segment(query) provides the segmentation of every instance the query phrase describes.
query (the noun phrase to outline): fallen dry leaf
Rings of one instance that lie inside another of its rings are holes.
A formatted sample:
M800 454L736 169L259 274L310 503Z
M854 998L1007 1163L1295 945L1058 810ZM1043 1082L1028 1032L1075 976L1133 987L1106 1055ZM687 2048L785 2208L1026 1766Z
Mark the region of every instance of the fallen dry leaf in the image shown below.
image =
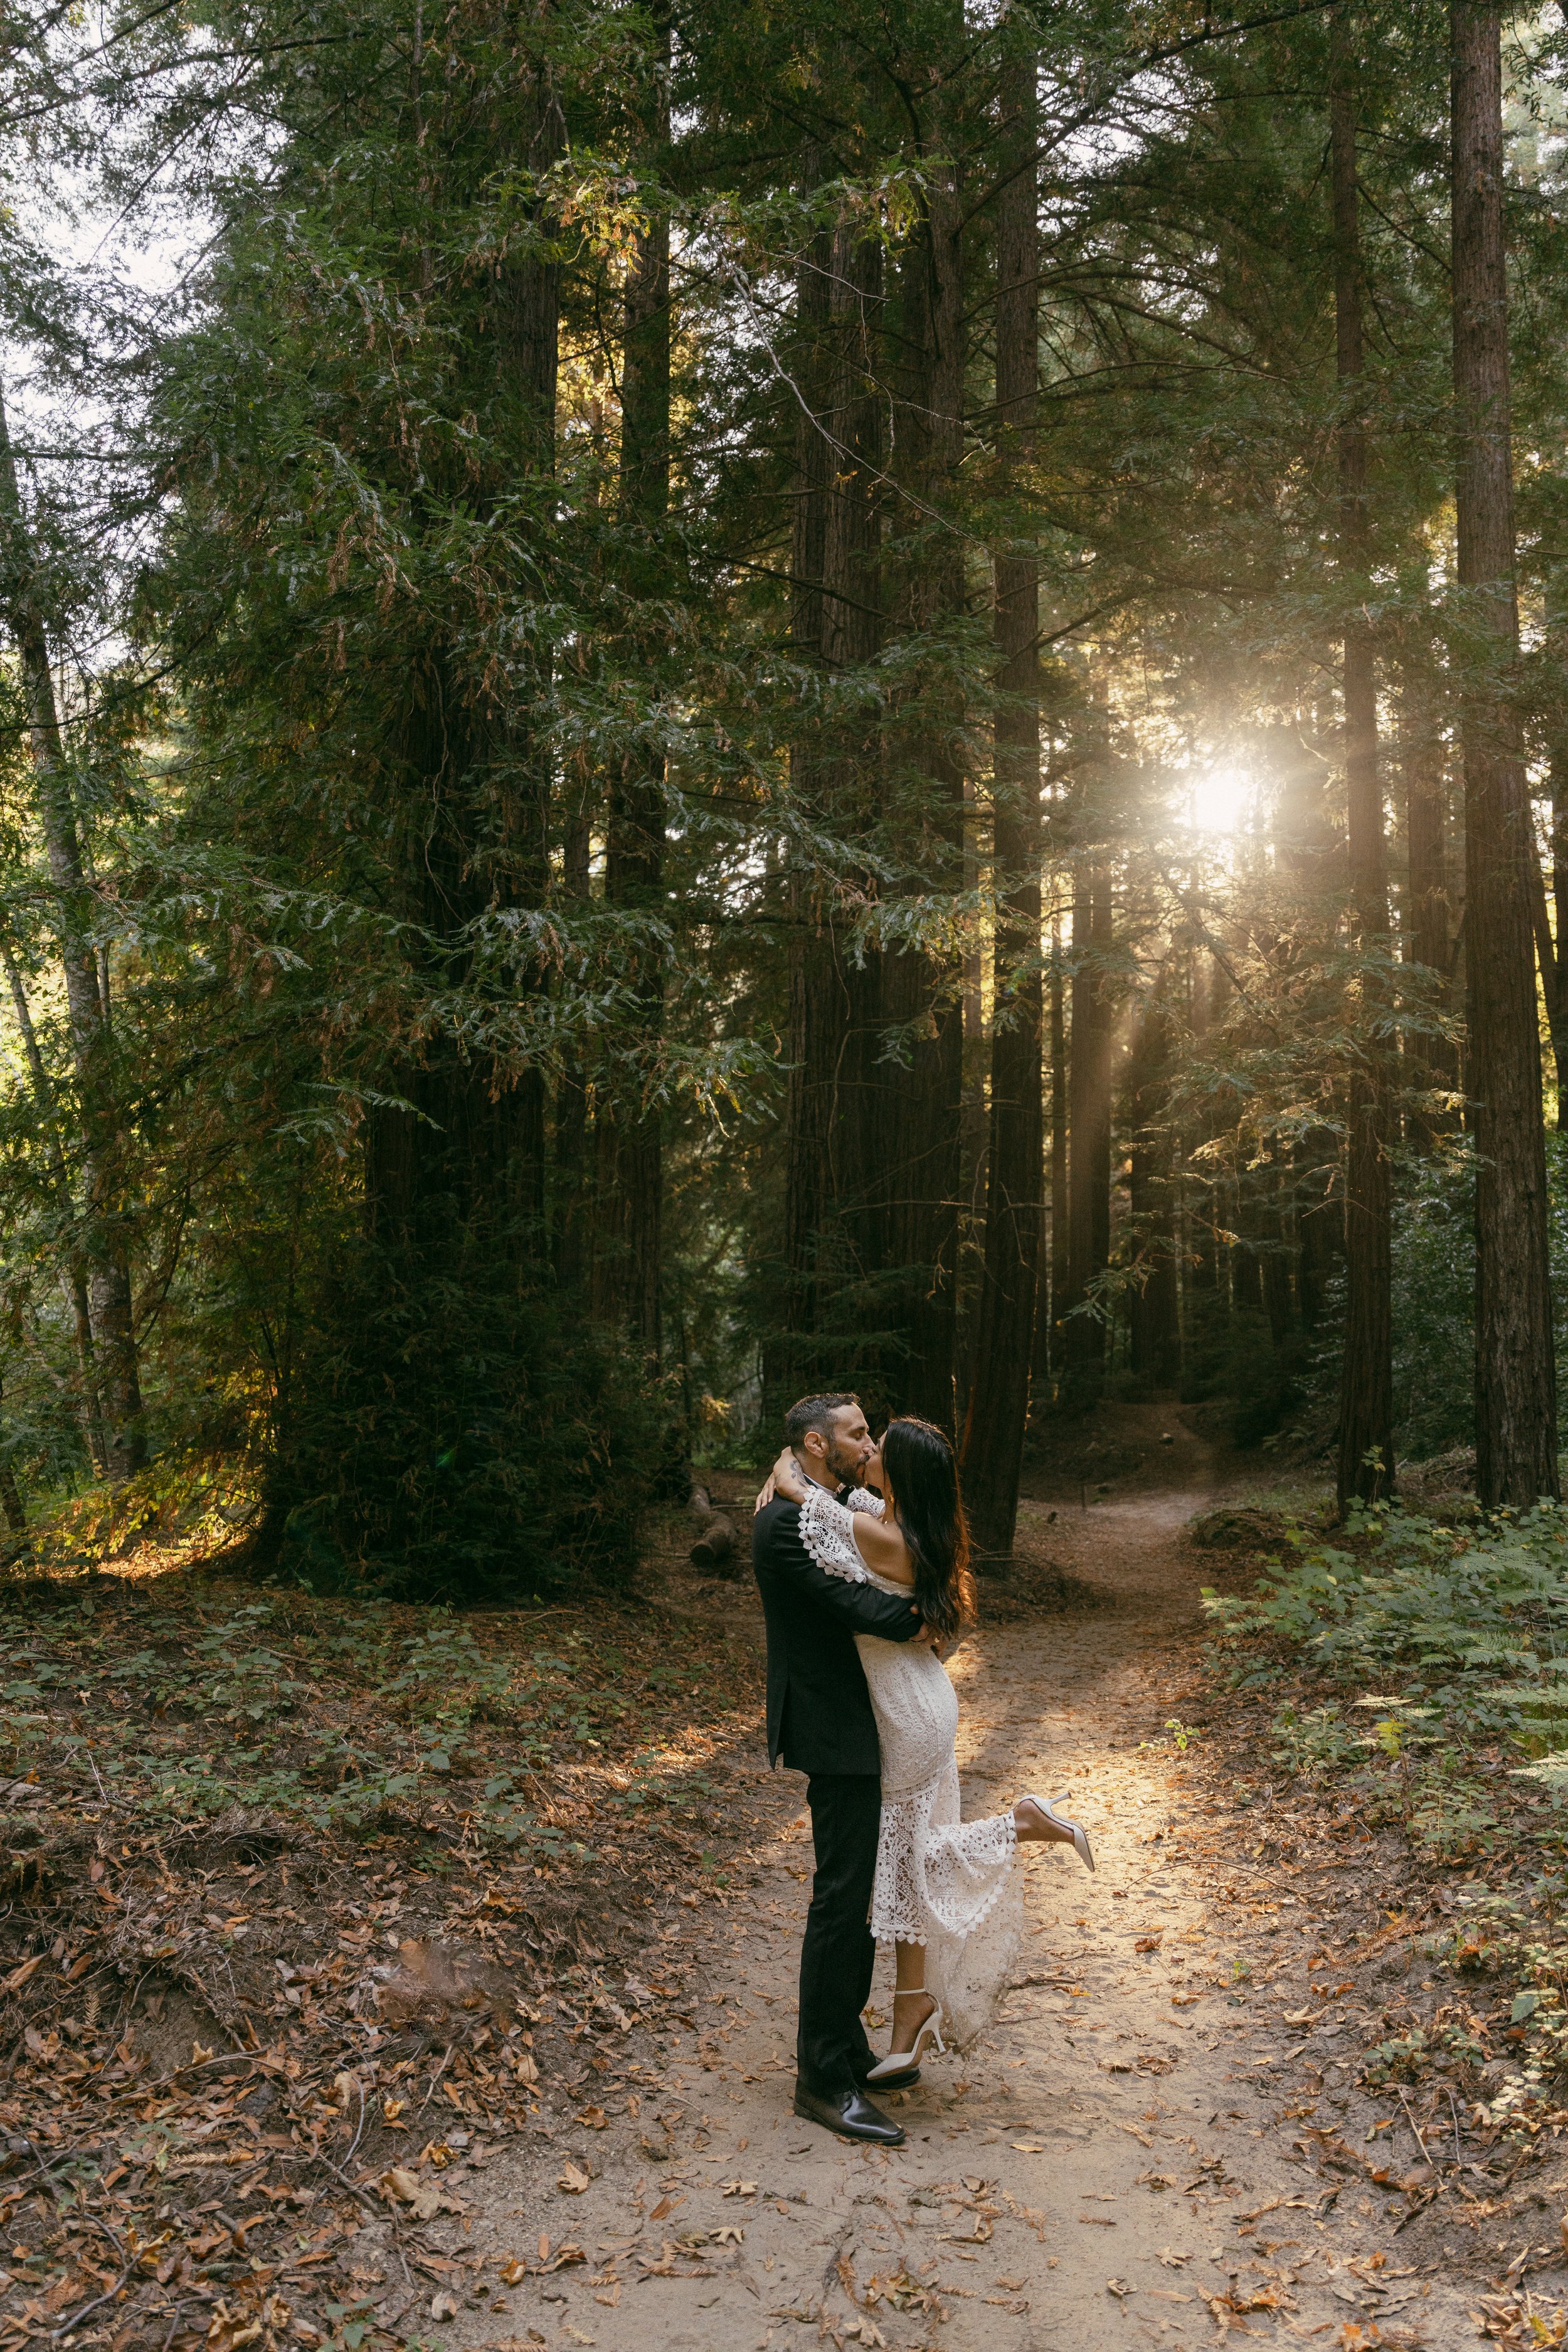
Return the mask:
M567 2194L581 2194L591 2186L591 2175L579 2168L574 2160L568 2158L557 2181L558 2188Z

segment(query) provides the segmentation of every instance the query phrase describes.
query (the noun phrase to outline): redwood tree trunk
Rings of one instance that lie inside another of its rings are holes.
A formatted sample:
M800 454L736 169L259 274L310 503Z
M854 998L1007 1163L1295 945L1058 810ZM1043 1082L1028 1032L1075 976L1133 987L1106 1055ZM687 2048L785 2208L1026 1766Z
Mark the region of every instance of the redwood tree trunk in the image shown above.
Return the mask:
M1391 1194L1388 1058L1378 1015L1386 992L1363 965L1360 1054L1351 1075L1346 1163L1345 1226L1347 1302L1341 1388L1337 1499L1342 1517L1352 1499L1374 1500L1392 1491L1394 1463L1393 1426ZM1363 280L1358 215L1356 120L1347 53L1347 28L1342 10L1333 27L1331 112L1338 380L1348 408L1340 431L1340 565L1342 589L1360 590L1368 564L1367 437L1363 404ZM1371 626L1359 611L1346 621L1342 658L1343 730L1353 924L1363 956L1386 953L1389 926L1382 793L1379 775L1374 649Z
M889 1361L900 1362L898 1300L889 1300L889 1222L906 1171L887 1138L899 1131L887 1106L903 1078L881 1059L884 958L872 947L858 958L850 951L847 919L833 892L803 875L793 881L790 906L790 1074L786 1127L782 1330L769 1342L763 1371L771 1402L812 1386L856 1382L875 1414L890 1388ZM798 656L829 676L874 660L881 641L878 567L886 488L877 384L883 296L881 247L849 219L814 236L797 271L795 370L811 412L797 418L791 629ZM846 730L815 719L792 749L792 782L798 800L842 840L853 841L877 822L882 765L875 729L852 720Z
M1051 1220L1048 1370L1058 1373L1063 1360L1062 1317L1068 1296L1068 1074L1064 982L1060 956L1059 924L1053 919L1051 968L1049 984L1050 1072L1050 1202Z
M1405 959L1429 972L1435 1008L1446 1003L1451 982L1453 961L1447 866L1447 786L1445 749L1434 708L1436 698L1428 662L1417 654L1404 662L1399 710L1399 757L1405 797L1408 871ZM1458 1055L1450 1041L1424 1028L1405 1030L1406 1088L1416 1095L1454 1089L1458 1080ZM1415 1150L1431 1152L1438 1135L1456 1122L1431 1104L1416 1102L1406 1113L1406 1134Z
M1552 746L1551 765L1552 866L1552 888L1554 937L1543 969L1549 1021L1557 1080L1555 1124L1560 1131L1568 1128L1568 748L1560 740Z
M893 1411L920 1415L951 1433L953 1423L962 1090L962 1011L942 983L948 976L931 954L912 950L884 958L884 1016L909 1039L909 1063L895 1069L884 1100L882 1146L889 1173L886 1262L902 1286L889 1297L896 1327L888 1359L888 1401ZM937 142L931 152L921 233L910 240L902 274L907 373L898 422L917 506L910 519L923 532L945 508L963 456L964 323L961 259L961 208L956 170ZM923 887L952 887L962 870L963 776L953 747L967 716L956 693L950 707L936 709L917 757L925 781ZM955 532L942 530L917 562L907 597L906 617L913 629L939 629L963 614L965 601L963 543Z
M1061 1322L1066 1402L1081 1406L1098 1398L1104 1361L1105 1327L1098 1313L1077 1312L1109 1262L1112 1020L1108 966L1111 938L1111 903L1109 877L1098 868L1080 878L1074 894L1069 1083L1068 1254L1066 1311Z
M1039 866L1038 566L1033 548L1011 546L995 558L994 633L1004 704L995 721L994 867L1005 895L999 898L985 1222L985 1255L976 1353L963 1450L966 1500L978 1549L994 1561L1011 1557L1027 1415L1042 1223L1041 906ZM1037 200L1036 170L1031 160L1005 186L998 206L995 394L998 435L1005 478L1030 462L1037 383ZM1004 168L1034 155L1037 138L1036 63L1032 54L1009 61L1003 77Z
M119 1169L122 1146L111 1063L111 1037L97 960L90 940L93 912L56 702L44 625L36 598L36 563L22 508L4 406L0 405L0 594L19 653L42 833L58 906L60 948L81 1121L84 1193L83 1251L98 1393L107 1423L100 1439L101 1457L110 1477L121 1481L141 1468L146 1460L137 1342L122 1221Z
M1519 646L1511 485L1500 19L1496 9L1454 0L1450 16L1452 74L1453 363L1458 446L1458 572L1462 644L1469 1046L1467 1060L1478 1160L1476 1415L1479 1494L1483 1505L1525 1507L1559 1491L1545 1160L1532 931L1531 813L1509 686Z
M669 494L670 362L669 223L660 210L637 237L626 284L621 404L620 491L628 560L645 593L657 599L665 584L662 541ZM599 1239L603 1310L627 1328L651 1364L660 1358L663 1171L661 1116L655 1102L622 1096L601 1129ZM606 898L615 907L652 919L665 910L666 782L664 757L652 739L625 756L611 788L605 875ZM637 1028L645 1086L651 1087L664 1022L664 955L650 943L638 950ZM648 136L656 153L668 144L668 33L666 27L653 85Z
M1130 1204L1133 1244L1142 1273L1130 1297L1130 1344L1132 1372L1157 1388L1174 1387L1180 1380L1180 1342L1172 1138L1169 1126L1170 1017L1167 1006L1156 993L1144 1007L1132 1052L1128 1092L1132 1125L1130 1181Z
M763 1383L768 1412L776 1415L813 1382L812 1339L818 1309L817 1258L826 1206L833 1080L842 1040L831 949L809 877L795 872L787 878L788 999L788 1076L784 1121L784 1170L781 1263L776 1286L777 1324L763 1347ZM795 660L813 667L821 662L830 451L815 418L826 405L826 347L832 244L826 231L818 230L805 245L796 271L792 372L804 391L803 412L795 418L790 634ZM820 746L805 731L790 747L791 793L803 806L816 808L821 785ZM805 176L813 183L820 167L813 157Z

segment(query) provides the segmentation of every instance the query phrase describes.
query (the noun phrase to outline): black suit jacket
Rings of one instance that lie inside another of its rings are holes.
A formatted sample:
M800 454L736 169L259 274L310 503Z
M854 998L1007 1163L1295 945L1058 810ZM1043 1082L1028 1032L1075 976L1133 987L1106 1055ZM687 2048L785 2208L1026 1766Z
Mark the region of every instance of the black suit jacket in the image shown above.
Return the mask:
M895 1641L909 1640L921 1629L918 1611L901 1597L828 1574L813 1563L799 1537L799 1507L776 1497L753 1520L752 1563L763 1602L767 1633L767 1724L770 1760L812 1774L880 1774L879 1748L875 1719L853 1635L859 1632Z

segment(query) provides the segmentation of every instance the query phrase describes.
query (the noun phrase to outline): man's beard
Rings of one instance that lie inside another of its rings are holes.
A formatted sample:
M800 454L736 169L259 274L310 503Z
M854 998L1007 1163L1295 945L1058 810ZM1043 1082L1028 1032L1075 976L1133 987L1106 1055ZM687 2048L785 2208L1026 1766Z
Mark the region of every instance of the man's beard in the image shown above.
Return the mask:
M826 1451L826 1463L829 1469L841 1484L852 1485L858 1482L862 1469L862 1458L858 1451L852 1452L847 1447L836 1442Z

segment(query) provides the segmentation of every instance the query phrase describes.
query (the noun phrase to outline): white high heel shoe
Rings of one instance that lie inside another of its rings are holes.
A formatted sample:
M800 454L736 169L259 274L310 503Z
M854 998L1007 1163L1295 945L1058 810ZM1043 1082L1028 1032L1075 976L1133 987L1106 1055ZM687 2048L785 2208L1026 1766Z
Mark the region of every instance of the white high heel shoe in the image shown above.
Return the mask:
M900 2074L918 2065L929 2039L938 2054L948 2054L942 2036L942 2011L940 2003L936 2003L919 2029L913 2047L910 2052L890 2052L871 2069L865 2079L868 2087L889 2075Z
M1032 1803L1043 1816L1058 1828L1068 1832L1075 1850L1088 1870L1093 1874L1097 1868L1088 1834L1081 1825L1056 1810L1056 1805L1066 1797L1065 1791L1056 1800L1044 1800L1032 1793L1026 1793L1024 1801Z

